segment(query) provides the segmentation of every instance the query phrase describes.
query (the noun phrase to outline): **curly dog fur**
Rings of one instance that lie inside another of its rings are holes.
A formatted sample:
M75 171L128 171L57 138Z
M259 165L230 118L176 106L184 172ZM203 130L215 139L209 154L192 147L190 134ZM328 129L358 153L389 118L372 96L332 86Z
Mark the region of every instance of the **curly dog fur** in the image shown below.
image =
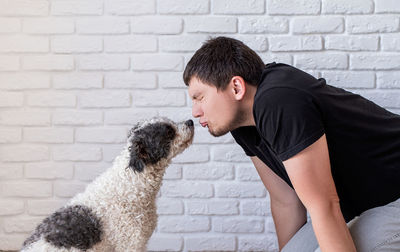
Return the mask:
M84 192L75 196L64 206L46 218L38 225L33 233L24 243L21 251L26 252L41 251L63 251L67 252L90 251L145 251L147 243L157 224L156 203L156 196L160 188L165 170L172 158L183 151L191 144L194 132L193 121L189 120L181 123L176 123L166 118L153 118L139 123L130 130L126 146L114 161L112 166L88 185Z

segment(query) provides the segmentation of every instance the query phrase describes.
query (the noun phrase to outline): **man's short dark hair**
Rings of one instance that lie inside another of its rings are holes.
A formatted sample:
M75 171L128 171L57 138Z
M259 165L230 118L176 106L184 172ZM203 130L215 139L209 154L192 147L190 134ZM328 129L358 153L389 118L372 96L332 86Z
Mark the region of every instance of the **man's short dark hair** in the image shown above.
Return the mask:
M242 42L236 39L225 37L218 37L207 40L195 53L188 63L183 74L183 78L186 85L188 86L191 79L195 77L206 84L216 86L218 90L224 90L227 86L233 76L241 76L245 82L251 85L257 86L262 74L264 64L260 57L255 52Z

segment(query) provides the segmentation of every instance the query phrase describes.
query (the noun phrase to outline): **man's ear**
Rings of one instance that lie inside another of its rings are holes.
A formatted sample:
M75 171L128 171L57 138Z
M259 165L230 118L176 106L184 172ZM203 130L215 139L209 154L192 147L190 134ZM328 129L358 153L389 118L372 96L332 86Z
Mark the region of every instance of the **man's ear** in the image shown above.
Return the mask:
M233 76L231 80L231 87L233 95L236 100L241 100L243 99L246 92L246 87L245 82L243 78L239 76Z
M129 147L130 155L130 160L129 165L128 167L132 169L135 172L142 172L145 166L145 164L144 160L149 157L143 143L139 137L133 137L132 141L132 145Z

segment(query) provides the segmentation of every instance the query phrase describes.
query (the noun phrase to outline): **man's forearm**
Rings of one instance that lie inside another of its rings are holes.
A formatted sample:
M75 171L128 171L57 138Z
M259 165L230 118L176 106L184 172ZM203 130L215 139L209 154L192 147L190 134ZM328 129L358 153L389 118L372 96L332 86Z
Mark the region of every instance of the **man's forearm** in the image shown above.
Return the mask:
M349 230L346 224L338 204L336 205L319 207L319 208L310 210L310 214L313 228L321 250L323 252L334 252L338 251L345 252L355 252L356 249Z
M306 211L303 205L299 201L298 204L286 205L279 204L278 202L274 202L271 198L271 210L276 230L278 241L280 251L294 235L302 226L306 223L307 219Z

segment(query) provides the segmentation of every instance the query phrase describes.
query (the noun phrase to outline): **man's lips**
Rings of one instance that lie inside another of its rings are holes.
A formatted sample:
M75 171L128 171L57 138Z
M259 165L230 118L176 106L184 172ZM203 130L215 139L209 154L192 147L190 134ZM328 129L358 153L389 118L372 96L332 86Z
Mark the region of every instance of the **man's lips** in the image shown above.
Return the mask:
M200 123L202 127L206 127L207 125L207 123L205 122L200 122Z

